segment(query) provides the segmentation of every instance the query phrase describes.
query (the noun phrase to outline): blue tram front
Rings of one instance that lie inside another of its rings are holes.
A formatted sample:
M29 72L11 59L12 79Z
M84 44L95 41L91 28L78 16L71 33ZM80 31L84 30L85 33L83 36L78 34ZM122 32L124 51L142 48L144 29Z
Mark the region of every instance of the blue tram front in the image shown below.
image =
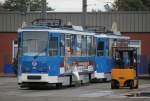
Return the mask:
M92 33L84 31L78 31L71 28L68 29L60 27L56 28L51 27L47 26L41 26L37 25L39 26L30 26L19 29L18 32L19 49L18 56L18 82L21 86L21 87L41 85L42 84L47 85L51 84L62 85L71 85L77 82L85 83L89 81L91 78L94 71L95 64L94 61L95 49L94 38L94 33Z

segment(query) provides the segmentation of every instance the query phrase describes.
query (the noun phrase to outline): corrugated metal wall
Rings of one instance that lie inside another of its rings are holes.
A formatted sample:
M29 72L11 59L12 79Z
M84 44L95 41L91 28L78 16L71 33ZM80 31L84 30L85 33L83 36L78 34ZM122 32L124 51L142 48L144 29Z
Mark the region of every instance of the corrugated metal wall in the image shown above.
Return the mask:
M87 13L86 18L86 25L89 26L104 26L108 29L112 29L111 28L113 22L117 22L118 26L118 29L122 32L150 32L150 12L101 12L97 13L93 12L94 13ZM32 22L33 20L41 17L41 14L39 13L29 13L25 14L12 12L0 12L0 32L16 32L19 26L20 28L23 21L24 22ZM56 13L52 12L47 14L49 16L46 18L51 18L49 19L55 18L53 19L57 18L62 19L64 24L68 23L69 21L73 23L71 24L77 25L81 25L82 13L73 13L69 12L65 13Z

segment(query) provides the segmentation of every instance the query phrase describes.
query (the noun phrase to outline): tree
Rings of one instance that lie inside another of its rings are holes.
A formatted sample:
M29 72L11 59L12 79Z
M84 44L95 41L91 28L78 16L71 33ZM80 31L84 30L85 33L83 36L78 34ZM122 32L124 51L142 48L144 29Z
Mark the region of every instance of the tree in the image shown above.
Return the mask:
M0 3L0 11L3 11L4 9L1 2Z
M41 11L41 0L6 0L3 5L3 8L9 11L18 11L22 12L33 11ZM47 7L47 10L52 11L50 10L54 10L50 7Z
M105 10L108 12L113 11L112 7L108 4L107 4L105 5L104 6Z
M113 9L113 10L120 11L150 11L150 0L117 0L114 2Z

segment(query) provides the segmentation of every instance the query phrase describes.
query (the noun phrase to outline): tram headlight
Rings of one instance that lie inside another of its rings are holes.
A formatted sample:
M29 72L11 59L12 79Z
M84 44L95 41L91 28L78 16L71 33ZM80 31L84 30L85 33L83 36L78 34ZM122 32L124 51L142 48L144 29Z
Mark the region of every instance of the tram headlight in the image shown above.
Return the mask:
M31 71L31 67L27 64L23 63L25 64L22 64L21 69L23 73L27 73Z
M23 72L30 72L31 68L30 70L30 67L24 67L22 68Z

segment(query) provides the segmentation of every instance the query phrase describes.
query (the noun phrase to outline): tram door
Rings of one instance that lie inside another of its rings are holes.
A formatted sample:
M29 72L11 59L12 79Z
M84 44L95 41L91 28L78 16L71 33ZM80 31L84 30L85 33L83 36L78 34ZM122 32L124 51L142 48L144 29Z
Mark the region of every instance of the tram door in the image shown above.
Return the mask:
M104 56L104 41L98 40L97 43L97 56Z
M95 61L96 59L96 69L97 73L103 73L101 74L109 73L111 70L111 60L109 56L108 49L109 51L109 39L103 38L105 39L101 38L97 38L97 42L96 53Z
M48 61L49 69L49 76L56 76L60 74L59 66L60 64L60 50L59 52L60 48L60 44L59 46L60 38L60 34L58 33L49 33L49 36L48 49L49 47L48 51L49 57Z

